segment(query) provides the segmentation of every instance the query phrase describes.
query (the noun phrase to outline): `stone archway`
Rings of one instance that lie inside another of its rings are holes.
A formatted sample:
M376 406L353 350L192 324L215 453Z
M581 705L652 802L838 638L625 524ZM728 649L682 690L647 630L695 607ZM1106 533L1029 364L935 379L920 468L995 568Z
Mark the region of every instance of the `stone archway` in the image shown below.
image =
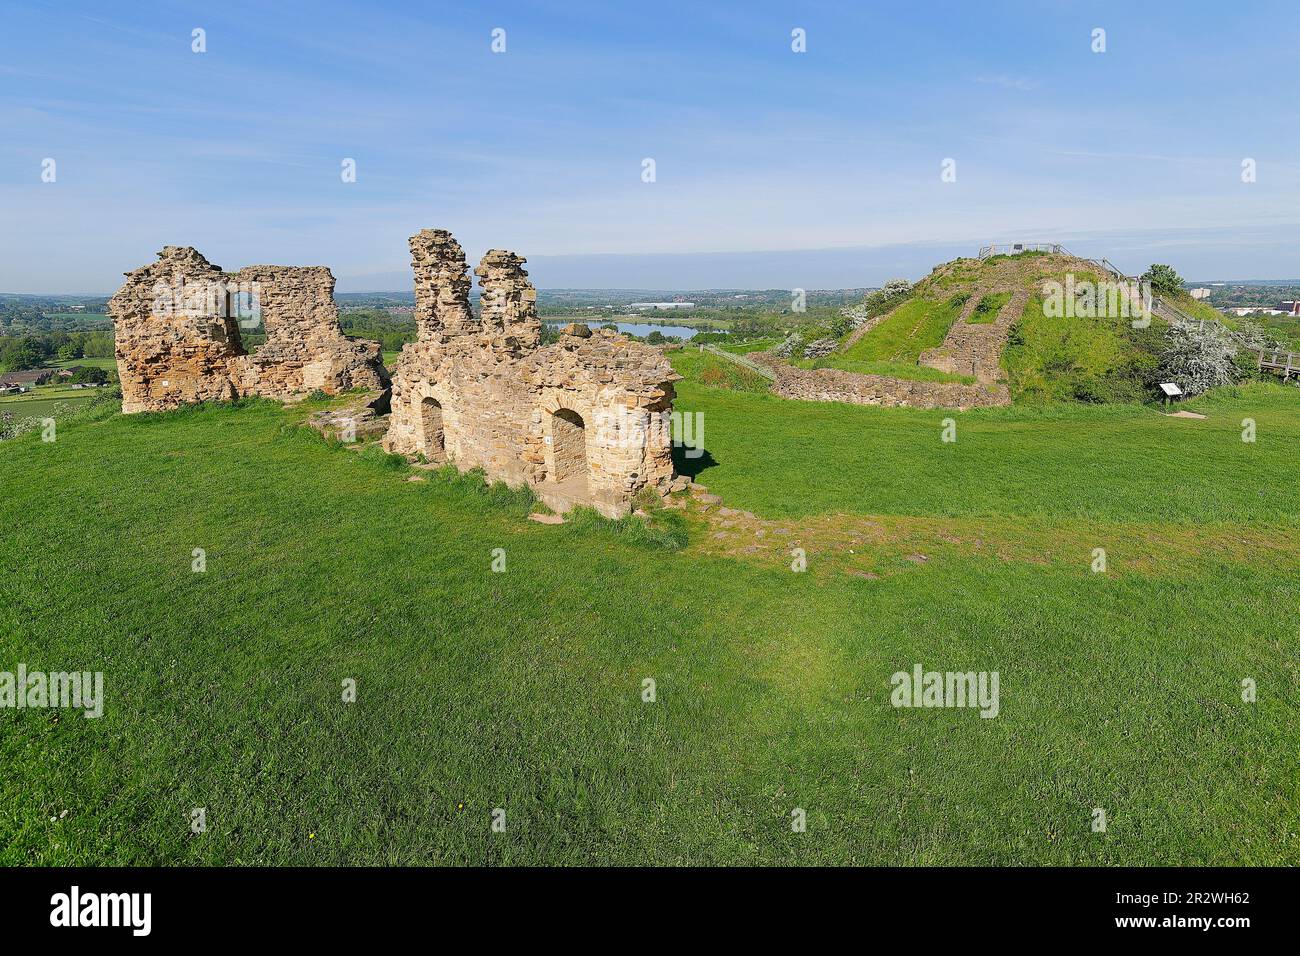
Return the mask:
M589 465L587 455L585 422L581 415L571 409L561 408L551 413L550 427L551 447L551 459L550 480L559 483L580 481L585 487L589 474Z
M442 405L434 398L430 396L422 399L420 403L420 436L423 454L428 462L443 462L447 461L443 410Z

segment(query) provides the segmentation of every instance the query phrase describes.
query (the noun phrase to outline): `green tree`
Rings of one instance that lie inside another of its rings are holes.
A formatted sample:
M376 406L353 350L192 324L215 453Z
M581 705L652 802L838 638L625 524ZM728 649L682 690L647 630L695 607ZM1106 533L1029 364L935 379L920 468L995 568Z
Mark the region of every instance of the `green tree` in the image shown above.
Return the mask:
M5 339L3 345L0 349L0 371L8 372L34 368L41 364L43 357L35 341L28 338L19 339L15 338Z
M68 382L76 384L86 383L93 384L105 384L108 380L108 374L104 369L96 367L82 367L76 371Z
M1172 297L1183 293L1184 284L1183 280L1171 266L1164 264L1153 264L1140 277L1141 281L1149 283L1154 295Z

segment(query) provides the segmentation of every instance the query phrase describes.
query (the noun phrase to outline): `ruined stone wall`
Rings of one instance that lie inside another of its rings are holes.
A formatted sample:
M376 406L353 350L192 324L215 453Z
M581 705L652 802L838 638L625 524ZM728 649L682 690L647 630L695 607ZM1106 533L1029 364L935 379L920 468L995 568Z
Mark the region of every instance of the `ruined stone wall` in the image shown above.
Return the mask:
M468 276L465 255L459 243L445 230L423 230L409 240L415 277L417 336L419 340L427 340L437 335L474 334L475 324L469 301L472 279Z
M993 385L914 381L826 368L809 370L793 367L769 353L751 353L746 357L773 370L778 375L771 392L785 398L893 407L900 406L923 408L951 408L960 410L1010 404L1010 397L1005 385Z
M481 332L494 350L518 357L540 345L540 324L536 311L536 291L526 277L523 258L505 250L490 250L483 258L475 271L481 283Z
M185 403L235 398L236 390L229 373L229 363L244 354L235 318L228 316L223 293L219 301L211 298L208 292L221 286L225 274L191 247L166 246L159 254L159 261L126 274L126 282L107 304L115 322L115 351L122 391L124 413L172 408Z
M387 387L387 375L382 365L381 346L377 342L349 338L342 333L333 296L335 281L328 267L247 266L231 277L239 286L256 288L267 340L256 352L232 363L232 373L241 394L281 397L321 390L331 395L353 388L380 389Z
M343 336L333 298L334 279L326 267L250 266L236 273L225 273L190 247L165 247L158 262L127 274L127 282L108 304L115 321L116 354L122 383L124 412L170 409L185 403L249 395L282 398L317 390L332 394L353 388L384 389L388 383L378 343ZM246 290L261 310L268 341L251 355L243 350L232 296Z
M557 344L539 348L541 326L522 257L497 249L485 254L476 271L482 287L482 320L475 322L468 302L469 286L463 250L445 230L425 230L411 238L412 263L416 276L418 341L406 346L394 369L391 422L383 447L392 452L454 462L460 469L482 468L490 479L528 485L559 511L577 503L591 504L609 516L626 513L633 495L643 487L666 487L673 475L670 439L665 423L674 397L672 383L678 378L660 351L605 330L594 334L584 325L568 326Z

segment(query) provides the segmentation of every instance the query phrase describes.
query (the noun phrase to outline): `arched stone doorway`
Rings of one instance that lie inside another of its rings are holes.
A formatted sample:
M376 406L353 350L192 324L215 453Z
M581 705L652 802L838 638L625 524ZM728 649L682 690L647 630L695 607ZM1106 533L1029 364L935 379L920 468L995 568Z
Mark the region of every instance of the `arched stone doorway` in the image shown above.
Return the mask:
M442 405L432 397L425 397L420 404L421 437L423 454L428 462L443 462L447 461L445 442L445 432Z
M550 479L556 483L581 482L585 487L589 474L586 445L586 425L581 415L570 409L562 408L551 413L551 468Z

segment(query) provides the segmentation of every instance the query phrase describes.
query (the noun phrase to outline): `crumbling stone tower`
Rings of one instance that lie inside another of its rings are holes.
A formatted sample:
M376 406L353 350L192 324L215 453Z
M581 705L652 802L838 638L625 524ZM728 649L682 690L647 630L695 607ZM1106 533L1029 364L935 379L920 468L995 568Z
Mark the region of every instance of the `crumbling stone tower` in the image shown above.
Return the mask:
M482 287L481 320L475 320L469 304L469 281L463 249L446 230L424 230L409 239L415 276L418 340L405 346L393 372L392 414L384 448L435 462L450 461L463 470L482 468L489 479L527 485L556 510L587 503L610 517L628 513L633 496L645 486L663 490L673 477L669 420L677 376L660 351L604 329L594 333L584 325L568 325L557 344L540 348L541 324L536 312L536 293L523 268L526 259L502 250L488 251L475 271Z
M220 302L211 301L206 293L224 287L224 273L191 247L166 246L158 255L158 261L127 274L127 281L107 304L115 322L116 355L125 413L168 408L191 402L234 399L236 392L227 370L231 360L243 355L237 321L225 306L224 292Z
M377 343L343 336L333 298L334 278L327 267L251 266L232 274L224 272L190 247L167 246L157 262L128 273L126 282L108 304L115 321L116 352L125 413L165 410L190 402L231 399L243 394L283 398L318 390L332 394L354 388L384 390L389 383ZM246 305L259 307L268 341L248 355L238 332L239 296L247 297Z

